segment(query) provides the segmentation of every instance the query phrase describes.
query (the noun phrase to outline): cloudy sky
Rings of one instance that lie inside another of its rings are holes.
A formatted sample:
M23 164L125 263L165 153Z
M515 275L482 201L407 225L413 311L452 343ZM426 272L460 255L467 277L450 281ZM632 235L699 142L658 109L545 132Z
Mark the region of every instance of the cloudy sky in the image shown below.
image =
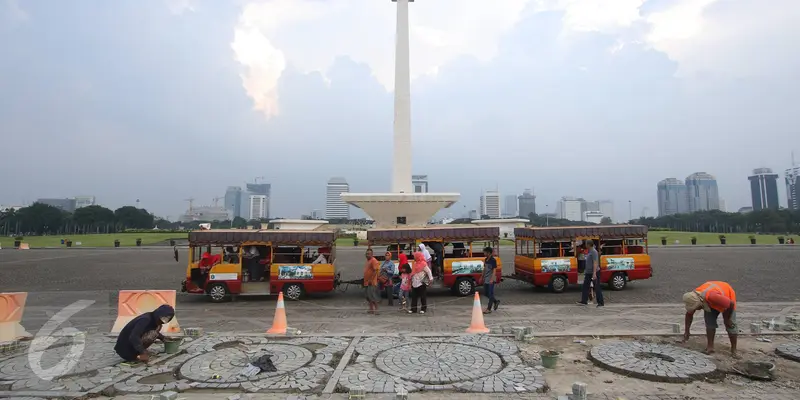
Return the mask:
M325 182L332 176L345 176L354 191L386 191L390 188L394 27L394 4L388 0L126 0L104 1L0 0L0 204L20 204L40 198L94 194L102 204L115 208L141 198L141 205L160 215L175 217L187 207L183 199L194 196L196 204L209 204L227 188L263 175L273 186L272 215L292 217L324 207ZM419 0L411 5L411 49L414 173L429 175L433 191L460 192L463 200L452 210L455 217L476 206L481 190L497 188L505 195L535 187L540 210L566 195L615 200L618 217L627 217L629 199L637 216L644 206L656 213L656 182L667 177L684 178L696 170L715 174L729 210L750 205L747 174L760 165L782 171L791 165L791 150L800 151L800 51L800 2L793 0L549 0ZM781 203L786 202L781 181Z

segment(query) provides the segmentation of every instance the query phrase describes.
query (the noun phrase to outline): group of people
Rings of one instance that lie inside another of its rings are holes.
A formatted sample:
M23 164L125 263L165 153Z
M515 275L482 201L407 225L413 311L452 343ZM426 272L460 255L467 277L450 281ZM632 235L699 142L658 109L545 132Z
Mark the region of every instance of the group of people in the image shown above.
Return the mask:
M368 314L377 314L382 292L387 296L389 306L393 306L395 288L394 277L399 272L399 292L400 310L411 314L416 313L423 314L427 313L427 290L434 280L432 258L431 254L424 244L419 244L418 251L412 252L413 264L409 262L408 256L400 251L398 255L398 266L396 270L392 251L385 252L383 262L378 261L375 257L372 249L367 249L363 283L365 290L365 296L369 306ZM499 307L500 301L495 298L494 291L495 286L497 262L494 256L494 249L490 247L485 247L484 269L479 284L484 285L484 292L488 299L487 308L484 313L490 313Z

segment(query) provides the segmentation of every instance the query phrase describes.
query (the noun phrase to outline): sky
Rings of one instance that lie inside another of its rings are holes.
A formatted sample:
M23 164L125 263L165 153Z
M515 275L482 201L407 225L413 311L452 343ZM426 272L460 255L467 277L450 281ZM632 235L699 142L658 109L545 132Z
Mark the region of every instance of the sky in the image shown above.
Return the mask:
M0 205L28 204L38 198L94 195L101 204L114 208L136 202L160 216L178 217L192 197L195 205L210 204L229 187L260 177L272 184L271 216L296 217L324 207L326 181L333 176L345 177L354 192L387 192L391 186L395 4L388 0L131 0L99 1L0 0ZM560 196L614 200L616 219L628 217L628 200L635 215L657 213L656 185L659 180L703 171L715 175L729 212L751 204L747 176L754 168L769 167L781 173L791 166L791 151L799 152L800 98L800 35L800 1L788 0L509 0L491 3L474 0L418 0L410 4L413 172L429 175L431 191L461 193L461 201L445 213L457 217L478 206L480 191L497 188L504 196L534 188L538 209L553 211ZM786 204L784 185L780 182L781 203Z

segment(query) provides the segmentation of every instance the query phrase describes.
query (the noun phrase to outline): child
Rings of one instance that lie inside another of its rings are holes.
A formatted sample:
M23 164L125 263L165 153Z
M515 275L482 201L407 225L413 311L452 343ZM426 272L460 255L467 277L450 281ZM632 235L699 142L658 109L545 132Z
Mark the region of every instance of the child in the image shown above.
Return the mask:
M594 287L594 281L591 281L590 284L590 291L589 295L588 304L592 304L595 296L594 297L595 292Z
M407 300L409 299L411 287L411 274L412 270L409 264L405 262L401 267L400 299L401 305L400 309L403 311L407 310Z

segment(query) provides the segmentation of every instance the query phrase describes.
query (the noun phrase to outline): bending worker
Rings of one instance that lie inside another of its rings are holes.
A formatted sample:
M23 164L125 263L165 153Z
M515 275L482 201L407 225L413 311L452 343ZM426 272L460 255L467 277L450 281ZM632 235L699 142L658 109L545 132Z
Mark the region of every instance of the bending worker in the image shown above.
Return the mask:
M122 330L119 335L114 349L120 357L129 362L136 361L148 362L150 354L147 350L156 340L164 341L164 337L160 332L163 325L167 324L171 321L175 314L173 307L166 305L161 305L154 311L141 314L129 322Z
M684 341L688 341L694 313L699 310L703 309L706 328L707 343L706 354L714 353L714 341L716 330L718 326L717 321L721 313L723 317L723 321L731 343L731 354L737 358L737 340L738 328L736 322L736 299L735 292L729 284L721 281L709 281L700 286L693 291L684 294L683 298L686 308Z

